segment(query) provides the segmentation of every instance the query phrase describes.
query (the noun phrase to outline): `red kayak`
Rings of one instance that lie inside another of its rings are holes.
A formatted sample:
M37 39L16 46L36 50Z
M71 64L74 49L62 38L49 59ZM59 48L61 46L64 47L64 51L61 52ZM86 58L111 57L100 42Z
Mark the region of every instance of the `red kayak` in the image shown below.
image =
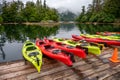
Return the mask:
M85 40L89 42L93 42L100 43L104 44L106 46L113 45L120 46L120 41L114 40L109 40L103 39L93 38L89 38L82 36L76 35L72 35L72 39L73 38L77 40Z
M84 49L79 46L77 47L71 46L60 42L56 42L52 40L45 38L44 37L44 41L49 44L51 44L58 48L72 53L81 58L86 58L87 51L87 47L86 50L84 47Z
M39 39L36 39L36 44L42 52L43 54L51 58L62 62L68 66L72 66L72 64L74 61L74 55L73 54L68 52L55 47L55 46L50 45L52 44L47 44L43 41Z

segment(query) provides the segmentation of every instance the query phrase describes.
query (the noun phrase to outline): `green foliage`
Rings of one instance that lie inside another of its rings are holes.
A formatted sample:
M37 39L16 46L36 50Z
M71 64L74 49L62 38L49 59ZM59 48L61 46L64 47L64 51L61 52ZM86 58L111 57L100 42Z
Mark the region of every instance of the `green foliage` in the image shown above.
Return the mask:
M19 17L21 17L20 13L23 5L23 3L19 1L14 2L16 1L14 1L9 3L5 2L3 3L2 12L2 17L4 22L16 22L16 19L17 21ZM19 15L18 16L18 14L19 14Z
M17 16L16 14L15 21L19 23L20 23L24 21L25 21L23 17L24 16L22 16L18 14Z
M3 21L2 17L0 15L0 23L4 22Z
M81 18L81 22L87 22L87 15L85 15Z
M114 22L115 18L112 14L107 14L109 15L104 16L103 22L108 22L109 23Z
M81 18L85 15L82 13L77 17L79 18L76 18L76 21L81 22Z
M85 6L82 6L82 11L78 18L77 17L76 21L81 22L86 22L87 18L87 15L85 15Z
M91 22L96 22L98 18L97 19L98 15L96 14L92 14L92 15L89 20Z
M30 22L35 21L35 20L34 16L36 11L35 6L36 5L32 2L28 2L27 1L26 6L23 10L23 13L22 14L27 21Z
M93 14L90 18L89 21L92 22L100 22L109 23L114 22L115 18L114 16L108 13L108 14L104 12L100 12L100 13Z
M92 22L97 22L108 23L115 22L115 19L119 19L120 17L120 4L119 0L93 0L93 4L91 5L89 5L88 10L86 13L87 14L83 14L85 10L82 9L82 11L78 18L77 17L77 21L82 22L89 22L87 21Z
M103 8L104 12L109 13L113 15L117 18L120 18L120 0L106 0L105 3L104 7Z
M44 1L44 5L42 5L41 0L37 0L36 3L30 1L26 2L25 7L22 2L18 0L18 1L7 2L5 1L3 2L2 13L2 17L4 22L19 22L17 23L26 22L39 22L43 20L49 20L58 21L58 12L54 9L52 9L48 7L47 8L46 1Z

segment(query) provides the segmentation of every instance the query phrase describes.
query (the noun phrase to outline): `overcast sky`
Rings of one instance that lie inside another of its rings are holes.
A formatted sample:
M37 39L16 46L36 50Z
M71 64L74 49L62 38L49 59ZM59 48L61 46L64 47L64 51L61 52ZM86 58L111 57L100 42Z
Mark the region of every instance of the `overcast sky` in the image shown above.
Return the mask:
M80 12L81 10L81 6L86 6L87 9L87 5L92 3L92 0L46 0L46 1L48 5L48 6L56 8L66 8L72 11L76 12Z
M76 13L81 11L81 8L82 6L86 6L87 9L88 4L91 4L92 2L92 0L46 0L47 5L50 7L57 8L55 9L62 8L64 9L65 8L70 10ZM27 1L32 1L36 2L36 0L20 0L25 3ZM13 1L11 0L6 0L9 1ZM42 1L43 1L44 0L42 0Z

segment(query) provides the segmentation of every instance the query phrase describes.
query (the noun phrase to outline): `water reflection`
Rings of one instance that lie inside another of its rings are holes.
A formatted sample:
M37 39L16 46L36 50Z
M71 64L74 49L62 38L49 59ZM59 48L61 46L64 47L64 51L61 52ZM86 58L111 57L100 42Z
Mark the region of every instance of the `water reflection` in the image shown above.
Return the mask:
M61 24L57 34L56 35L52 35L52 37L66 38L71 38L71 35L74 34L80 34L80 31L78 27L74 24Z
M4 61L5 59L5 54L3 50L3 48L0 43L0 54Z
M74 24L61 24L60 27L60 29L65 30L67 32L71 31L72 30L74 26L77 26Z
M10 41L11 43L15 41L22 42L24 42L27 38L27 37L32 40L36 39L37 37L42 38L45 36L46 36L46 37L51 35L52 34L56 34L57 30L58 30L58 26L51 27L47 27L43 26L44 27L39 26L35 26L34 24L34 26L26 25L4 25L3 24L4 28L5 29L1 30L4 34L5 32L6 37L9 43Z
M120 25L104 24L95 25L91 24L77 24L78 27L81 32L81 33L85 33L94 34L97 32L102 32L106 31L115 32L119 32L120 30Z
M5 59L5 53L3 49L4 44L6 41L5 40L5 36L6 35L2 34L0 36L0 59L1 57L4 61Z

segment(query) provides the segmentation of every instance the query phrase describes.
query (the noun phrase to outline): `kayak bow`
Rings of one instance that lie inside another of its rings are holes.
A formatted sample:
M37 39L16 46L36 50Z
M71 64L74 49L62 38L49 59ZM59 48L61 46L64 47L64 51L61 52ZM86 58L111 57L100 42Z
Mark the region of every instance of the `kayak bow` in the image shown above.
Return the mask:
M36 45L32 42L28 40L24 43L22 50L22 53L23 57L34 65L38 72L40 72L42 63L42 53Z

